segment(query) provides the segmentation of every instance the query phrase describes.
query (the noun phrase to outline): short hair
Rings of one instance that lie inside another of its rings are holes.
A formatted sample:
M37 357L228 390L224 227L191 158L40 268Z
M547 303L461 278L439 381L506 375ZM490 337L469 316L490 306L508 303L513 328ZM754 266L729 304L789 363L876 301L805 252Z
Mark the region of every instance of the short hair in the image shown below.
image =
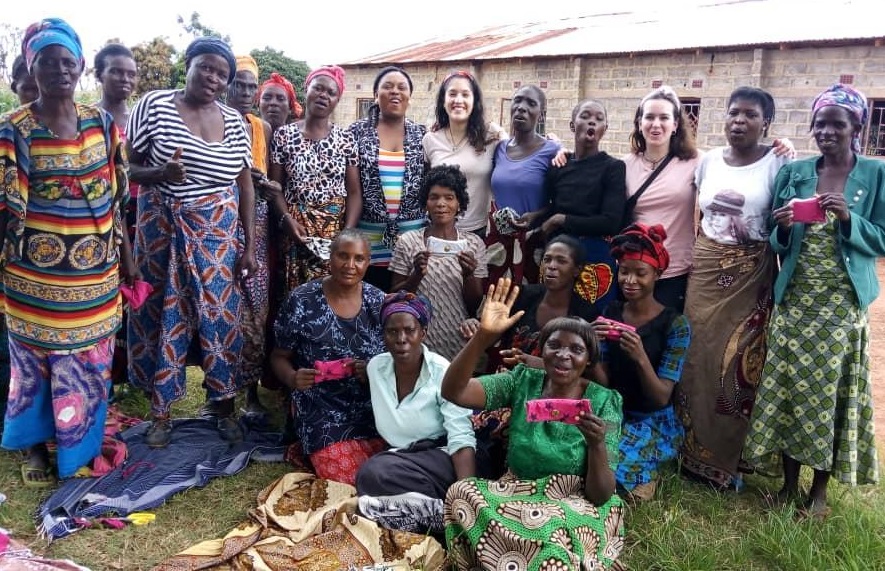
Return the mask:
M542 114L546 112L547 108L547 100L546 95L542 89L539 86L532 84L520 86L514 93L514 94L523 89L528 89L534 91L538 98Z
M432 168L426 173L424 181L418 196L418 204L426 208L431 189L435 186L447 188L453 191L459 204L459 212L463 214L466 210L469 202L469 196L467 192L467 181L465 176L458 165L452 165L442 164Z
M570 250L572 259L576 267L582 268L586 261L586 250L580 241L575 237L565 233L561 233L550 239L545 246L544 252L552 245L559 243L564 245Z
M601 101L594 99L589 98L580 101L573 109L571 115L571 120L574 122L576 119L579 111L581 107L589 103L595 103L601 107L607 119L607 110L605 106Z
M588 351L588 366L592 366L598 362L601 354L599 343L596 335L591 324L581 317L560 317L552 319L545 324L541 329L538 341L538 349L543 353L543 349L552 334L559 331L564 331L576 334L583 340Z
M697 157L697 152L693 130L689 128L690 121L681 105L680 101L674 90L668 86L662 86L648 94L640 101L634 117L634 128L630 136L631 148L632 152L637 154L646 150L646 142L640 127L643 114L643 108L645 103L652 100L665 100L671 103L674 109L674 118L678 123L669 145L669 153L682 160L687 160Z
M363 242L368 250L371 248L370 243L366 235L360 230L356 228L344 228L333 238L330 244L330 253L334 253L343 241L358 241Z
M408 73L402 68L398 66L387 66L380 70L376 76L373 85L373 95L377 96L380 85L385 76L391 73L400 73L405 77L409 86L409 90L410 94L414 90L412 80Z
M467 135L470 145L478 153L484 152L487 145L492 141L484 113L483 93L479 84L473 75L465 71L458 71L447 76L440 85L437 94L435 110L435 130L449 128L450 120L445 107L445 101L449 83L455 79L462 78L468 81L473 95L473 107L467 122Z
M94 71L96 78L100 78L106 67L106 57L125 56L135 60L133 53L129 48L124 45L117 43L109 43L99 50L96 54L94 60Z
M762 110L763 119L770 125L773 121L775 116L775 102L771 94L766 91L759 88L747 86L742 86L737 88L730 94L727 105L729 107L739 99L749 100L759 105ZM767 136L769 127L765 127L762 135Z
M13 62L12 71L12 80L10 84L10 87L13 92L17 94L18 83L25 77L29 75L29 73L24 56L20 54L21 55L16 56Z

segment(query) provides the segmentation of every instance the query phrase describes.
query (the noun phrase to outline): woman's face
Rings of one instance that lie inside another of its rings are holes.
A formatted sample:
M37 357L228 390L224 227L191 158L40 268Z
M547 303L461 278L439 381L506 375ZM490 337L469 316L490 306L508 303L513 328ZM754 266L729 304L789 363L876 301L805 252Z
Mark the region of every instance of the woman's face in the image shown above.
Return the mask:
M383 333L386 348L391 354L395 362L403 364L414 363L421 360L423 352L422 344L426 334L425 330L413 315L403 312L398 312L389 316L384 325Z
M466 123L471 115L474 105L474 97L472 87L470 81L466 78L457 76L449 80L446 87L444 104L446 112L451 123Z
M764 120L762 106L757 102L752 100L739 98L732 102L727 111L727 116L725 124L725 132L729 145L736 148L754 148L762 138L768 122Z
M387 117L404 117L408 108L411 92L408 81L405 75L399 72L389 72L382 77L379 84L376 99L380 109L381 114Z
M281 87L273 85L267 85L261 94L259 105L260 115L266 120L275 128L279 127L287 122L289 118L290 110L288 97L286 91Z
M234 79L228 91L228 99L227 104L235 109L244 115L252 110L258 88L258 79L253 72L246 70L241 70L236 72Z
M68 49L58 45L50 45L39 51L33 63L32 74L42 96L55 99L67 98L72 99L79 79L82 72L81 63Z
M370 263L370 253L368 245L364 240L354 239L345 239L339 241L330 256L330 272L332 279L341 286L352 286L362 281Z
M646 298L653 295L655 283L658 279L659 273L654 267L647 263L639 260L632 259L630 260L621 260L618 264L618 285L627 301L633 301Z
M329 117L334 111L340 99L340 94L336 83L333 78L327 75L320 75L313 78L307 88L306 99L306 113L315 117Z
M455 221L460 209L460 204L456 194L452 189L438 185L434 185L430 190L428 195L426 207L429 216L433 224L438 225L454 225Z
M580 143L584 145L593 146L598 146L607 129L607 119L605 110L601 104L593 101L589 101L582 104L578 110L575 119L572 123L572 131L574 132L576 144Z
M106 57L104 62L105 66L101 75L98 79L102 86L103 91L106 97L113 101L122 101L128 99L136 89L138 82L137 67L134 59L125 55L115 55Z
M207 102L215 101L228 88L228 79L232 72L226 58L215 54L200 54L192 59L187 72L185 90L189 97L196 101Z
M552 333L545 343L541 350L541 354L548 379L553 383L560 384L572 384L580 378L589 361L590 355L585 342L578 334L563 330L559 330Z
M521 132L527 132L535 130L542 112L542 103L538 94L537 90L529 86L521 88L514 94L511 105L511 123L514 130Z
M678 121L674 114L674 104L666 99L649 99L643 105L640 120L640 131L645 139L647 148L654 148L669 147L670 140L678 127Z
M568 246L560 242L554 242L547 247L541 260L542 283L548 290L559 291L572 288L581 270L576 265L573 252Z
M812 127L812 135L821 153L825 155L836 155L851 152L851 146L854 136L860 132L860 125L855 124L852 116L848 110L838 106L832 105L820 108L814 116Z
M21 105L33 102L39 97L39 91L35 78L29 73L24 73L16 82L16 87L15 92Z

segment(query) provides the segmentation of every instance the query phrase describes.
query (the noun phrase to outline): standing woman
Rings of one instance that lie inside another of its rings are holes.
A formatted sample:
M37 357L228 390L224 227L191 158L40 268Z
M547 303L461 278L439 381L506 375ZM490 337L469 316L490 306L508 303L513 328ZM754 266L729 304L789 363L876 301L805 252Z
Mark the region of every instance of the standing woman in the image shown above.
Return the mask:
M154 289L144 305L131 313L129 326L130 381L152 395L153 424L145 436L149 447L164 448L172 437L170 405L186 395L185 359L193 337L198 336L208 400L218 401L218 428L223 438L234 443L242 438L242 429L233 417L242 339L240 322L242 280L255 273L254 214L255 210L250 142L239 112L216 101L233 80L237 63L227 43L211 36L195 39L185 51L186 81L184 89L153 91L142 98L134 108L127 128L133 179L140 183L136 248L138 266Z
M16 95L21 105L25 105L32 102L38 98L39 94L38 88L35 80L28 69L24 56L18 55L13 62L10 88Z
M273 205L280 218L279 225L285 236L283 250L288 291L310 280L329 275L328 246L341 229L355 227L360 215L362 202L356 151L352 134L332 123L331 118L345 88L345 72L338 66L325 66L312 71L306 79L306 107L304 120L284 125L274 133L270 178L282 185L284 193L274 195Z
M352 124L349 129L356 139L363 204L358 227L368 236L372 249L372 263L366 275L366 281L384 291L390 291L392 276L388 269L398 237L406 232L423 228L425 224L425 209L418 199L424 176L425 162L422 141L426 133L426 127L413 122L405 117L413 87L411 78L402 68L386 67L377 74L373 86L375 101L369 111L369 116Z
M489 254L490 263L489 272L492 283L509 273L516 284L537 283L539 279L539 258L543 245L543 235L536 228L545 209L544 179L553 159L560 150L559 144L537 133L538 122L546 111L546 96L541 89L533 85L527 85L517 90L511 101L511 138L498 144L494 157L494 168L491 181L495 205L494 210L510 208L518 218L514 221L515 233L505 234L493 223L490 227L486 243L491 250Z
M259 107L261 118L269 123L273 132L283 125L290 122L301 118L303 114L303 109L297 99L296 92L292 83L283 76L276 72L272 72L269 79L262 84L259 90Z
M870 383L868 306L879 294L875 260L885 254L885 164L860 155L859 138L868 117L867 99L852 87L838 84L821 94L813 101L811 131L821 154L783 167L775 180L773 218L777 225L769 240L782 262L774 287L775 304L769 328L767 356L752 415L745 454L748 461L763 468L783 463L784 483L776 499L786 501L798 499L800 466L807 465L815 471L808 497L800 500L802 512L819 519L827 515L827 484L831 475L843 483L855 485L879 481ZM822 223L795 222L792 199L816 198L827 219Z
M694 339L688 352L682 381L677 390L676 404L686 432L681 464L683 470L719 488L740 487L739 464L765 356L765 334L772 303L775 262L768 240L773 186L778 171L790 159L776 156L771 146L762 144L775 114L774 100L766 91L753 87L739 87L729 98L725 129L728 146L708 151L701 160L696 175L702 219L693 254L693 268L688 283L686 314L694 329Z
M138 276L130 251L122 210L128 197L127 167L120 132L109 115L96 107L77 105L73 96L85 63L79 38L66 21L50 17L28 27L23 42L26 63L40 90L37 100L4 116L0 124L0 233L2 240L4 306L11 362L11 383L2 446L29 451L21 473L26 486L47 486L54 479L45 442L55 439L59 477L68 478L99 454L103 437L115 336L121 322L120 279L132 283Z
M431 168L444 164L458 166L467 179L467 194L469 198L467 209L457 222L458 229L472 232L485 237L492 197L491 180L495 147L505 134L501 127L486 122L481 88L475 78L467 71L456 71L443 80L437 93L434 128L423 137L423 147L425 158Z
M655 297L663 304L683 312L695 232L696 189L693 177L700 160L695 145L694 135L678 97L670 86L662 86L645 96L639 104L634 119L634 129L630 136L632 152L623 158L626 165L626 185L628 201L657 169L661 171L634 202L635 221L648 225L661 224L666 229L667 238L664 245L670 255L670 265L655 284Z

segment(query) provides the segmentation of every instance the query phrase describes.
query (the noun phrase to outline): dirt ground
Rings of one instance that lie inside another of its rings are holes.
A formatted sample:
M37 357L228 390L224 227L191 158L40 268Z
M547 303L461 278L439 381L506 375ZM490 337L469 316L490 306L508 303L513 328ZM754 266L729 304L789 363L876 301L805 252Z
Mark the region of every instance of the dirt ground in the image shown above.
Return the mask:
M877 437L880 444L885 447L885 292L871 305L869 313L871 330L870 352L873 399ZM885 288L885 261L881 261L878 265L878 275L880 286Z

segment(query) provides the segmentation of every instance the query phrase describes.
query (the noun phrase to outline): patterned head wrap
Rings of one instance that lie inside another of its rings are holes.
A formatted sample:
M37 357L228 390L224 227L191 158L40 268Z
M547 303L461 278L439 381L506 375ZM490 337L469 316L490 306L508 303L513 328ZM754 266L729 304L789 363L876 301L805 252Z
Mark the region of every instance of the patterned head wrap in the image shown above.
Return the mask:
M85 65L82 46L79 36L68 23L59 18L46 18L29 26L26 31L22 43L22 53L24 54L28 71L32 70L34 61L38 53L43 49L52 45L58 45L64 47L79 60L81 68Z
M667 236L664 226L658 224L650 227L640 223L634 223L623 230L621 234L614 237L611 242L611 254L619 262L623 260L637 260L647 263L658 270L663 272L669 266L670 256L663 243Z
M255 76L256 80L259 78L259 68L255 59L247 54L243 56L236 56L236 71L249 71Z
M259 97L268 86L277 86L284 90L287 96L290 110L295 118L300 118L303 112L302 106L297 100L296 92L292 83L283 76L276 72L272 72L269 79L264 82L259 91Z
M393 314L402 312L407 313L415 317L424 329L428 326L432 317L432 309L430 301L426 297L402 290L400 291L386 295L382 303L380 313L382 324L386 323L387 319Z
M869 111L866 97L859 91L849 86L842 84L835 84L827 90L819 94L814 100L812 106L812 124L818 110L827 106L836 106L844 108L855 118L859 125L865 125ZM858 133L852 141L852 150L859 153L861 149L860 140L860 134Z
M331 77L335 82L339 91L339 95L343 95L345 87L345 72L341 67L334 65L328 65L326 66L322 66L312 71L307 77L304 84L306 88L315 77L323 75Z
M237 64L234 54L228 44L221 39L216 37L200 37L191 42L186 49L185 54L185 67L188 69L192 60L197 56L207 54L222 56L227 62L229 66L229 72L227 80L228 86L233 81Z

